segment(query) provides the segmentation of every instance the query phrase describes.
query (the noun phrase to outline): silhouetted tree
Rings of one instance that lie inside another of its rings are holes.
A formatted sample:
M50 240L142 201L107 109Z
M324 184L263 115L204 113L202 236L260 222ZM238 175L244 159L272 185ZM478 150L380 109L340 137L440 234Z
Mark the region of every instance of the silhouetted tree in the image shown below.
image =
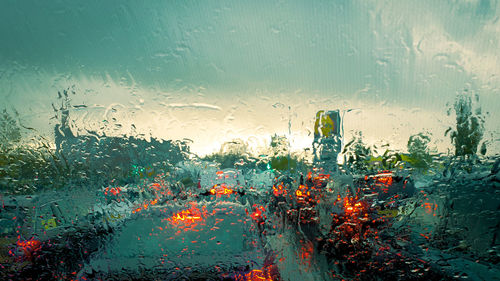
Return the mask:
M352 140L346 144L342 153L345 155L346 160L346 164L351 168L357 171L364 171L368 169L368 165L366 161L371 157L372 153L372 149L368 145L364 143L363 138L362 132L358 131L354 135Z
M0 115L0 146L9 147L16 143L20 142L21 138L21 132L20 127L18 123L9 113L5 108Z
M476 94L472 94L466 90L457 96L457 97L453 107L448 110L448 115L450 115L452 110L454 110L456 114L456 126L454 130L451 126L445 133L445 137L450 132L451 143L455 146L455 156L471 156L476 154L480 142L483 136L484 130L484 118L481 112L481 107L477 105L473 109L473 97L476 104L479 103L479 96ZM481 148L481 153L486 154L486 146L484 142Z
M419 133L417 134L411 135L408 141L407 146L408 152L411 159L411 163L410 163L413 167L421 169L425 169L429 168L432 162L432 157L428 145L431 139L429 134L423 133Z

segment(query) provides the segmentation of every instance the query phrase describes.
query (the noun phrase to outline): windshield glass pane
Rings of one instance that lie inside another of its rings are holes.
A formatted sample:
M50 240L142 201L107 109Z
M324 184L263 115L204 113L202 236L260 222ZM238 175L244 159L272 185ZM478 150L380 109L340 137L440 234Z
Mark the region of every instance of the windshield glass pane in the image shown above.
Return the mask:
M113 279L196 280L441 280L456 279L493 280L499 276L500 143L500 4L495 0L396 1L83 1L5 1L0 2L0 170L0 280L109 280Z

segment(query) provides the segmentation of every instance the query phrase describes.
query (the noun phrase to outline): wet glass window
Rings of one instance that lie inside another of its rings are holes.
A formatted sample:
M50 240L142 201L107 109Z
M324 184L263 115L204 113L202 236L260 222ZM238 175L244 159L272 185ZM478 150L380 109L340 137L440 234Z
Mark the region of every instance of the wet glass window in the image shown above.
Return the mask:
M3 0L0 4L0 280L473 280L499 280L500 270L500 4L497 0L387 1L229 1L68 1Z

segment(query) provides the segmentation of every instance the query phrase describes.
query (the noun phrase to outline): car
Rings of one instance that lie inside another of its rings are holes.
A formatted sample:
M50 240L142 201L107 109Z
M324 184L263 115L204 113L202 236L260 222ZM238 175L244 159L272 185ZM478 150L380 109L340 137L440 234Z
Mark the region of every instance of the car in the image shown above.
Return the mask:
M362 198L368 201L379 210L379 213L385 215L393 217L398 214L395 210L400 206L403 199L411 197L415 194L415 187L412 180L409 176L401 175L389 170L385 170L375 173L356 177L354 183L357 187Z

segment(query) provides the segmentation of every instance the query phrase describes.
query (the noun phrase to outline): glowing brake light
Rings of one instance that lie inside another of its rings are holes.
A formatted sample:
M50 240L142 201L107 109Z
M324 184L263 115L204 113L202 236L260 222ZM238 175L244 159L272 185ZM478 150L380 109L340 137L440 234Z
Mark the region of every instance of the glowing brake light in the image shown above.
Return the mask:
M210 193L213 195L229 195L234 193L234 191L226 186L225 184L219 185L221 186L215 185L210 191Z
M106 187L105 190L105 195L108 195L108 191L109 192L115 196L116 196L121 193L121 191L120 187Z
M296 190L295 194L298 198L299 199L304 199L304 198L309 196L311 192L307 191L307 186L303 185L299 185L298 189Z
M273 266L268 266L261 269L255 269L249 272L244 275L241 275L235 276L235 280L240 281L272 281L276 279L273 276L272 272L273 270Z
M273 185L273 193L275 196L286 195L287 193L286 188L281 184L280 184L276 187L277 186Z
M41 246L41 242L33 238L32 238L28 240L20 240L18 236L17 246L21 248L23 252L26 257L31 258L35 252L39 250Z
M259 223L266 219L265 212L265 208L262 206L258 206L254 204L253 206L255 210L250 214L249 214L250 216L254 221ZM248 209L247 212L248 214Z
M384 176L376 178L377 183L379 183L387 187L392 185L393 181L393 179L392 175L384 175Z
M361 212L363 210L363 206L361 202L355 202L355 198L347 197L346 196L343 200L343 205L345 213L349 214L353 214ZM342 199L339 194L337 201L342 201Z
M176 225L190 226L191 225L195 226L198 222L203 221L206 210L201 210L197 208L195 204L192 204L191 208L186 210L183 210L179 212L173 214L171 217L167 219L171 224Z

